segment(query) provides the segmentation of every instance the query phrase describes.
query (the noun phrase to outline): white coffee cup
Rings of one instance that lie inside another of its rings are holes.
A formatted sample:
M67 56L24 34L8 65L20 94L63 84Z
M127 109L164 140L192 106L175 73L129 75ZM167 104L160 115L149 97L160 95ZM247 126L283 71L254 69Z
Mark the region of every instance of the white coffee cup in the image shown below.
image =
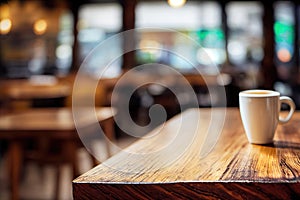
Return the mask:
M280 93L275 91L269 90L247 90L239 93L239 100L240 112L245 131L249 142L255 144L267 144L272 143L278 122L281 123L285 123L289 121L293 114L295 109L295 105L292 99L286 96L281 96L280 98ZM288 115L284 118L280 117L281 104L283 103L288 104L290 108Z

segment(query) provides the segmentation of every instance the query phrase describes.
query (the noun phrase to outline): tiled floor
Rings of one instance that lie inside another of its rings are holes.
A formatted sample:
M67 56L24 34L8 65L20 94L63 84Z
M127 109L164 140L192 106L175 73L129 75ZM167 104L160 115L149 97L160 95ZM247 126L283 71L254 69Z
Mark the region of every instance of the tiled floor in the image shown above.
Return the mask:
M20 193L21 199L28 200L53 200L55 181L55 168L51 166L48 166L41 168L34 163L27 163L24 171L22 176L22 180L20 188ZM61 167L61 176L60 184L61 186L59 194L59 199L64 200L72 200L72 183L71 167L67 165ZM8 182L8 177L6 171L6 159L3 155L0 159L0 200L9 200L9 191ZM78 151L80 163L80 172L83 173L89 170L92 166L90 158L87 151L83 148ZM97 146L96 152L98 152L101 159L102 160L106 158L105 146L103 141L97 141L95 146ZM133 142L133 139L126 138L122 138L118 140L117 146L123 148L127 146ZM113 149L113 155L119 150Z

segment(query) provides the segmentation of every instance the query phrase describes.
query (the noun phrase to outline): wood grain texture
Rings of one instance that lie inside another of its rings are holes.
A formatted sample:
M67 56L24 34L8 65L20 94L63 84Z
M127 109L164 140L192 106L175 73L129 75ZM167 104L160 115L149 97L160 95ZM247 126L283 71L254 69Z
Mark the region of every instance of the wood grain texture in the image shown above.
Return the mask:
M217 134L212 134L214 130L218 128L218 124L210 123L212 115L210 109L191 109L172 119L163 126L150 133L147 138L143 138L129 147L105 162L79 177L73 181L73 193L74 199L98 199L102 198L117 199L187 199L191 198L210 199L288 199L300 197L300 113L297 112L289 123L278 126L273 145L253 145L248 142L241 121L238 109L227 109L226 120L216 144L209 154L204 154L207 142L212 144ZM218 109L220 116L224 113L225 109Z

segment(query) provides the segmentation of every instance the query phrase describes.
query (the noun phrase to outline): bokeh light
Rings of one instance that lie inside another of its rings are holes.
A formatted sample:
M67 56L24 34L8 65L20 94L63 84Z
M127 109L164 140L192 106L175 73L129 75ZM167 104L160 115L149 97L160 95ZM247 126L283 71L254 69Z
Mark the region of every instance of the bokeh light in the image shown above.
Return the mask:
M168 4L172 7L177 8L182 7L186 2L186 0L168 0Z
M40 35L44 34L46 32L47 28L47 22L45 20L41 19L39 20L37 20L34 24L33 29L35 34Z
M292 56L289 50L285 48L282 48L277 51L277 55L278 59L282 62L288 62L290 61Z
M9 33L12 27L12 23L10 19L4 19L0 21L0 32L1 34L5 34Z

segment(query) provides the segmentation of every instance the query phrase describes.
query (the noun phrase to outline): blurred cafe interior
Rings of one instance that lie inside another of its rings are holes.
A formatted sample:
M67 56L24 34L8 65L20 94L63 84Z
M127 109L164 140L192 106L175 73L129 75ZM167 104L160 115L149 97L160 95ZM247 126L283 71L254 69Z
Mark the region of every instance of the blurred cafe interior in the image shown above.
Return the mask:
M77 91L73 90L74 81L81 66L86 63L83 71L98 82L95 94L95 107L110 107L113 102L122 102L126 92L135 89L130 98L128 107L131 117L137 124L144 125L149 123L148 112L152 105L159 104L165 108L168 119L182 111L177 98L182 98L187 102L185 108L197 106L202 107L221 106L238 107L238 94L241 90L257 88L277 90L283 95L291 96L299 110L300 106L300 79L299 28L300 12L299 1L268 1L192 0L182 1L162 0L38 0L0 0L0 114L4 116L20 112L30 112L34 109L49 109L72 108L72 97L74 92L84 95L88 88ZM156 83L150 76L177 85L177 79L174 73L182 75L189 83L197 97L197 105L188 104L189 97L183 91L180 97L176 95L168 88ZM10 184L2 184L9 181L7 174L7 152L9 148L10 139L0 137L0 199L9 198ZM119 86L117 91L113 90L123 74L138 66L146 66L134 72L132 80ZM137 30L133 36L122 37L123 40L110 40L114 36L133 29ZM20 197L34 199L34 186L23 192L21 187ZM114 132L116 141L122 140L126 135L114 124ZM148 79L155 83L135 88L135 81ZM150 69L153 63L168 66L168 70ZM31 138L25 149L36 150L35 142ZM218 92L220 88L225 88L226 95L224 104ZM107 60L114 56L114 61L103 74ZM20 165L27 165L26 152ZM109 46L100 47L109 40ZM25 175L21 173L21 184ZM50 190L49 198L54 195ZM118 95L112 95L113 91ZM122 115L121 111L116 114Z

